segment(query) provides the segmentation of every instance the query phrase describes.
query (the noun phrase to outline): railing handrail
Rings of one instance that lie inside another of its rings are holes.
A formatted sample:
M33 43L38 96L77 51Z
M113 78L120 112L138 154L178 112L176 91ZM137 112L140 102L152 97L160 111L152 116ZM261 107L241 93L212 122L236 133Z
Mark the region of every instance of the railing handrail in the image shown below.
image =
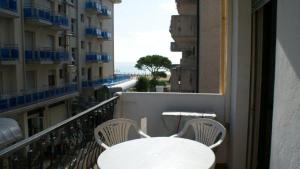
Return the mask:
M30 94L41 92L44 92L48 90L52 90L66 87L71 87L78 84L74 82L70 82L72 83L62 84L64 85L50 86L43 86L36 89L26 89L19 92L15 92L1 93L0 98L1 100L1 98L5 98L16 97L25 95Z
M44 136L66 125L84 116L90 112L91 112L100 108L100 107L105 105L109 103L118 99L119 97L120 96L115 96L98 104L78 114L59 123L40 132L30 137L16 143L0 151L0 158L4 158L9 155L26 146L40 139Z

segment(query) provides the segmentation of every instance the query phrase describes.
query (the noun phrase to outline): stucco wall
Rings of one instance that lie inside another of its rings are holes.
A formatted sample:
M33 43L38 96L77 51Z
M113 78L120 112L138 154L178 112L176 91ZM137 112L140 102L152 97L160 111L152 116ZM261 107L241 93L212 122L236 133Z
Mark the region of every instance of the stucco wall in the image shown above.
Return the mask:
M300 0L278 0L277 37L276 60L275 84L273 122L272 140L271 155L271 162L270 169L300 169L300 99L300 50L299 46L300 42L300 21L299 23L300 13L299 8L300 4Z

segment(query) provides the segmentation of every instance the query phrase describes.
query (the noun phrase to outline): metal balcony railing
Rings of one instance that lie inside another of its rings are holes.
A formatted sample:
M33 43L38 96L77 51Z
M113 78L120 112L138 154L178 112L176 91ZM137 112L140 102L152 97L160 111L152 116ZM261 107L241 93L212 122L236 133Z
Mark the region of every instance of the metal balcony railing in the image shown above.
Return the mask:
M68 61L69 59L69 53L65 51L53 51L45 49L43 51L43 49L41 50L25 50L25 59L26 63L33 62L39 62L46 61L59 62Z
M36 90L32 91L26 91L21 93L6 95L1 95L0 100L0 113L6 111L20 107L32 105L32 104L58 97L77 92L77 84L70 84L64 86L58 87L54 87L43 89Z
M56 26L68 27L69 25L69 19L65 16L60 15L56 15L48 9L33 7L29 6L24 8L24 18L28 20L36 20L37 22L42 21L46 21L49 25Z
M91 27L87 27L85 30L86 35L89 36L105 40L110 40L112 36L110 32L103 31L99 28Z
M0 45L0 61L14 61L18 60L19 56L19 50L17 46L18 45L4 45L2 48Z
M110 10L105 7L104 6L101 10L101 15L105 17L111 17L112 15L112 11Z
M114 97L93 107L59 123L43 131L23 140L0 151L0 168L11 169L20 168L24 169L39 168L92 168L96 163L98 157L102 151L101 147L96 142L94 139L94 128L104 122L113 118L115 103L116 105L118 97Z
M101 38L102 34L102 33L101 29L97 28L89 27L85 30L86 35L94 37Z
M86 56L86 61L89 62L109 62L113 59L112 58L111 56L107 54L103 54L102 52L102 54L98 53L88 53Z
M90 0L85 3L85 8L86 10L94 13L101 16L106 17L111 17L112 15L112 11L107 8L107 7L102 4L95 1Z
M109 86L117 84L123 81L129 80L131 77L128 75L115 74L115 75L109 77L103 78L97 80L83 81L82 83L82 87L86 88L91 87L105 86Z
M87 1L85 5L86 10L93 11L97 13L101 13L101 10L102 8L100 3L93 1Z
M0 7L1 9L5 9L10 11L17 12L17 0L0 0Z

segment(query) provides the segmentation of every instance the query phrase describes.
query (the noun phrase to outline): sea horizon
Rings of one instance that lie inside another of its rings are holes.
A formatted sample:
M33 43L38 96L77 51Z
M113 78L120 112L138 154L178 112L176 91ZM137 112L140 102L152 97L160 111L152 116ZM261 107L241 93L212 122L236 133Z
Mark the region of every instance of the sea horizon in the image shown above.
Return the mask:
M120 74L137 74L141 75L150 74L147 71L139 70L136 68L135 69L135 64L137 63L131 62L115 62L115 73Z

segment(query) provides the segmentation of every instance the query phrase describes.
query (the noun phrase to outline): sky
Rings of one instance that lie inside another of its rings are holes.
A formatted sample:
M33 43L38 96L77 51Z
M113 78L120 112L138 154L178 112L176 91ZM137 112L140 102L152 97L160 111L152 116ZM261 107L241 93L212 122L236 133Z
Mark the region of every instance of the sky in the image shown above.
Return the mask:
M123 63L135 63L139 58L147 55L158 54L169 58L173 63L179 64L181 56L181 52L170 52L170 44L173 40L169 32L170 23L171 19L171 15L177 15L177 12L175 0L122 0L122 4L116 4L114 13L115 21L115 59L116 65Z

